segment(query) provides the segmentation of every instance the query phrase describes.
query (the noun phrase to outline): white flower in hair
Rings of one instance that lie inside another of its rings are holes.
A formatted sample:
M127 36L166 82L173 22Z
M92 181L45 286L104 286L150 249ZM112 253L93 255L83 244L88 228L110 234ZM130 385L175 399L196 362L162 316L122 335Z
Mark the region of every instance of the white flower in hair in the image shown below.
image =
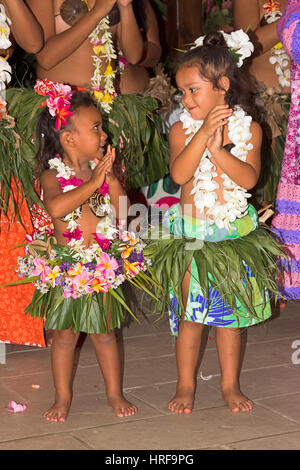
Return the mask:
M222 32L227 44L230 51L234 52L240 56L238 60L238 67L241 67L245 58L250 57L254 50L254 46L249 39L249 36L241 29L229 34Z
M233 53L235 58L237 62L237 66L241 67L245 58L250 57L254 50L254 46L251 42L248 35L241 29L240 30L234 31L229 34L222 31L221 32L225 40L229 50L229 52ZM201 36L195 40L194 45L190 48L192 49L196 47L203 46L205 36Z

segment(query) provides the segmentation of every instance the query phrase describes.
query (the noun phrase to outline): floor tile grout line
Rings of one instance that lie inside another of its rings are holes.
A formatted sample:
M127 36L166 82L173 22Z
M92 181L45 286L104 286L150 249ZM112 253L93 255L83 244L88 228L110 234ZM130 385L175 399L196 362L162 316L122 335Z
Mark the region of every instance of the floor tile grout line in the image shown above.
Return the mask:
M259 406L276 414L289 421L298 425L300 430L300 418L298 421L294 419L289 416L285 415L277 410L276 410L269 406L261 403L260 402Z
M35 434L28 436L24 437L20 437L16 439L0 440L0 444L19 441L28 439L51 436L58 434L60 435L65 434L70 434L75 432L84 430L84 431L111 426L125 425L125 424L148 420L155 418L162 418L167 415L160 413L156 415L142 417L138 418L138 417L134 418L133 416L129 417L127 421L126 418L122 418L122 421L106 423L101 425L97 424L97 425L90 426L88 425L66 430L62 430L60 431L56 430L52 432ZM62 423L54 423L59 425ZM195 411L198 412L198 410Z
M229 447L232 445L234 445L243 443L254 442L258 440L262 440L266 438L270 438L283 436L291 434L293 434L300 431L300 426L299 429L295 429L290 431L282 432L282 433L266 435L248 439L247 440L235 441L229 443L217 445L208 448L211 449L211 450L221 448L228 447L230 448L226 448L223 450L234 450ZM198 450L207 449L207 447L203 447ZM299 445L299 449L296 450L300 450L300 446Z

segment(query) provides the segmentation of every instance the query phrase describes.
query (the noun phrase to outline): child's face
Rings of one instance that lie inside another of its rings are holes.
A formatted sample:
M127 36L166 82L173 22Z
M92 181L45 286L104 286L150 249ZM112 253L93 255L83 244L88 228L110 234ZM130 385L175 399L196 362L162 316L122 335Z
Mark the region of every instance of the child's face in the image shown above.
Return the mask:
M98 110L95 106L85 107L82 106L76 110L76 112L72 117L72 121L74 128L73 132L77 150L79 155L88 159L93 159L97 157L99 159L104 155L104 146L108 135L102 130L102 117Z
M225 94L223 90L215 90L212 83L202 78L197 67L195 65L190 67L183 67L179 69L176 75L176 79L178 88L182 93L182 104L190 113L193 119L198 120L202 120L206 118L208 114L215 106L225 104Z

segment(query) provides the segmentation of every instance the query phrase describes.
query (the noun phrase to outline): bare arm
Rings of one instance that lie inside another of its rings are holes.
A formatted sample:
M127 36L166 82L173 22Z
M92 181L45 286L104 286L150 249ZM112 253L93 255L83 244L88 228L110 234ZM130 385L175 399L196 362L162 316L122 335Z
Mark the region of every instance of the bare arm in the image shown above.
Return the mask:
M198 166L201 159L207 143L207 139L202 134L198 132L187 146L184 145L187 138L182 127L182 123L178 121L171 127L169 136L170 146L170 173L175 183L182 185L187 183L193 176Z
M27 0L29 5L43 28L45 44L43 48L37 56L37 60L43 69L49 70L68 57L79 48L98 24L101 19L108 14L116 0L96 0L95 6L73 26L59 34L55 34L54 9L52 0Z
M127 61L132 64L136 64L141 60L143 51L143 39L138 26L132 6L132 0L119 0L118 4L120 12L120 16L119 39L120 47Z
M55 170L47 170L42 173L40 180L44 195L44 203L48 213L53 218L60 218L65 216L79 207L87 201L89 197L93 194L95 190L102 186L104 182L106 172L110 166L111 159L111 155L106 155L97 165L93 171L90 180L81 184L80 186L67 192L63 192L57 177L57 174Z
M277 22L276 22L262 26L260 26L260 14L259 5L257 0L235 0L233 10L235 29L241 29L245 30L249 29L248 33L255 46L255 54L258 55L265 53L278 43L279 39L277 33Z
M123 52L126 59L133 64L138 64L145 67L154 67L158 62L161 55L161 48L157 21L153 10L148 0L146 0L145 5L147 27L146 40L144 42L135 19L129 16L129 7L126 16L122 10L121 3L132 3L131 0L119 0L118 2L121 16L121 20L118 32L119 37L120 47ZM131 9L134 16L134 13L131 5L128 5ZM130 19L130 26L129 23L129 17Z
M12 20L11 31L16 41L25 51L32 53L36 53L40 51L43 46L43 30L30 9L23 0L1 0L6 10L8 17Z
M146 10L147 32L147 42L144 46L144 52L143 57L139 65L146 67L154 67L159 61L161 54L161 47L160 43L158 26L155 14L148 0L146 0Z

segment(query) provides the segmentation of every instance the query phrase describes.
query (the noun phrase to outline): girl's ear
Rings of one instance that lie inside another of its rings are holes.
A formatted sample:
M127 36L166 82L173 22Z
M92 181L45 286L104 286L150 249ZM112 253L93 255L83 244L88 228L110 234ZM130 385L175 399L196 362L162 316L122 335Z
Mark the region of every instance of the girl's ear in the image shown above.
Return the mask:
M63 130L60 135L60 139L61 145L63 148L68 146L68 147L72 146L70 147L74 146L74 135L72 131L70 130Z
M224 94L229 90L230 86L230 80L227 76L223 76L219 79L219 83L218 84L222 92L223 90Z

